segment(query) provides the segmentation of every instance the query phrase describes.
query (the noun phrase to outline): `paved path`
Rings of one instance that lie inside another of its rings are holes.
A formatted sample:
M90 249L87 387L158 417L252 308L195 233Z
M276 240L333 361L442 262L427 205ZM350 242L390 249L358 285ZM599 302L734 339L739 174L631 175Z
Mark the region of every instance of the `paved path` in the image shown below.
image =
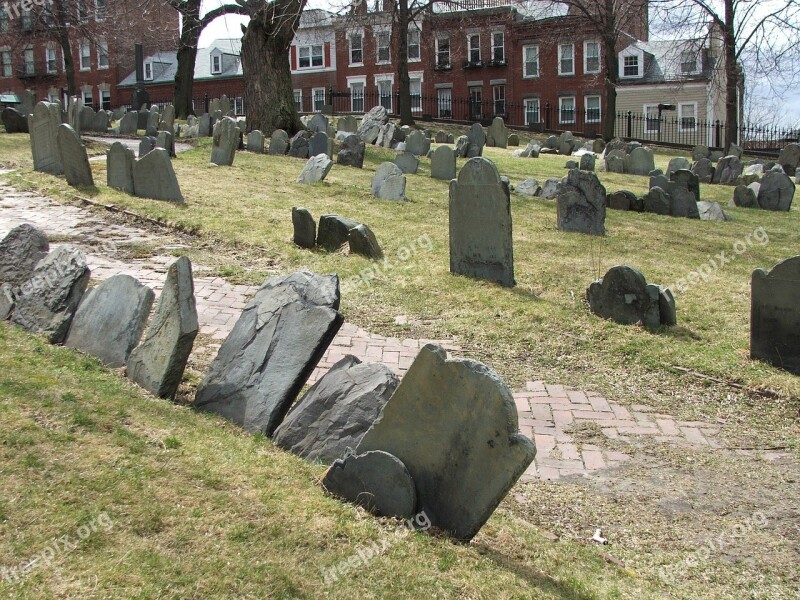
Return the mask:
M600 439L636 442L636 438L647 438L663 443L701 448L720 448L719 426L711 423L679 421L644 405L623 406L591 392L578 391L532 380L521 390L514 393L521 432L535 440L538 454L535 462L523 476L523 480L539 479L554 480L572 475L589 476L595 472L620 465L631 459L630 455L598 445L578 445L569 430L579 423L594 423L601 433ZM168 251L191 244L191 239L176 233L155 233L146 229L105 219L98 213L68 205L61 205L49 199L0 184L0 239L15 226L26 222L36 224L55 240L53 246L61 242L74 243L86 253L93 279L102 280L116 274L129 274L160 292L168 266L175 259ZM232 328L246 302L255 293L256 287L231 284L210 274L208 267L197 264L193 266L201 337L193 353L201 361L209 361ZM310 381L315 381L348 352L366 361L384 363L401 376L407 370L420 348L428 342L437 342L456 355L461 349L451 340L425 340L389 338L372 333L346 322L314 372ZM126 245L144 242L157 244L160 255L122 260Z

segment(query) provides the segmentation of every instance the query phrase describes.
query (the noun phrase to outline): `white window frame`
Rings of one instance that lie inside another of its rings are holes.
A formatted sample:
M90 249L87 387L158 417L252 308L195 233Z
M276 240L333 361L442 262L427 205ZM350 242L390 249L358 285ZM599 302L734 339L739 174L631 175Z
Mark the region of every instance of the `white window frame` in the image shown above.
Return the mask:
M453 114L452 111L452 88L439 88L437 91L437 113L439 118L448 118L452 119Z
M102 22L106 18L107 14L107 4L106 0L95 0L95 21Z
M585 123L600 123L602 120L602 99L600 95L594 94L584 96ZM597 118L590 118L589 115L590 108L589 107L589 99L597 99Z
M523 78L528 79L532 79L540 77L539 49L539 45L525 45L522 49L522 60ZM536 58L536 71L532 74L527 72L527 64L526 56L529 49L535 50Z
M379 75L375 75L374 78L375 86L377 90L377 100L378 105L385 106L388 112L392 113L394 89L394 74L383 74ZM388 107L382 101L385 96L381 96L381 83L388 82L390 91L389 96Z
M35 56L33 47L28 47L23 50L23 54L24 74L31 75L35 74Z
M13 77L13 61L10 50L11 49L5 48L0 50L0 76L5 77Z
M421 61L421 30L413 24L409 24L407 46L407 54L409 63ZM411 48L416 46L416 56L412 57ZM412 36L416 36L416 41L412 42Z
M527 98L523 100L524 112L524 122L526 126L533 124L537 124L541 123L541 99L537 97L538 98ZM535 105L535 111L530 111L529 110L529 105ZM534 119L530 120L528 115L532 112L534 113Z
M91 46L88 40L84 39L79 42L79 71L91 71ZM84 63L84 59L86 59L86 64ZM87 52L83 53L85 49Z
M409 92L411 99L412 112L422 112L422 98L423 94L424 72L422 71L417 71L415 72L409 72L410 83ZM415 106L415 95L412 90L412 86L416 84L419 86L419 101L417 106Z
M435 39L436 61L436 66L442 68L452 68L451 39L450 34L437 34ZM447 59L445 63L440 60L440 54L443 52L440 48L440 41L442 41L447 40Z
M585 40L583 46L583 68L585 74L597 74L601 72L602 65L601 56L601 46L599 41L595 40ZM597 68L594 70L589 69L588 64L588 49L590 44L597 46Z
M97 39L96 46L98 70L104 70L110 68L110 62L109 47L108 43L106 39L101 37ZM105 56L105 64L103 64L102 57Z
M145 81L152 81L154 78L153 64L152 61L146 61L143 65L143 76Z
M496 30L491 32L490 37L491 47L491 61L497 64L505 64L506 60L505 47L505 40L504 31L500 30ZM495 57L496 48L500 48L502 52L502 59L498 61ZM501 38L501 46L495 46L495 36L500 34Z
M348 45L348 56L349 66L364 66L364 35L363 30L355 30L353 31L349 31L347 35ZM353 41L356 36L360 39L360 46L357 48L353 46ZM360 52L360 60L354 60L353 55L354 51Z
M365 109L366 79L365 75L364 77L348 78L347 82L350 93L351 107L350 105L351 112L358 113L364 113ZM360 86L360 95L354 93L355 87L353 86ZM360 109L356 105L356 101L360 99Z
M467 59L470 64L477 64L481 63L482 59L481 46L481 34L477 32L467 33ZM477 50L477 60L473 60L472 55L473 46L472 45L472 38L477 37L477 48L473 48Z
M76 0L75 7L76 5L76 18L78 22L82 24L88 22L89 18L89 13L88 0Z
M312 113L321 112L325 104L326 97L325 96L325 87L316 87L312 89ZM318 108L318 103L320 100L321 95L321 104Z
M691 50L693 49L687 49L680 53L679 61L680 71L680 75L694 75L700 73L700 57L698 53ZM695 68L692 70L686 71L682 68L685 62L683 57L688 54L692 55L694 58L694 62Z
M506 83L496 84L492 85L492 112L493 116L505 115L507 107L506 100ZM497 111L498 102L502 102L502 111Z
M576 121L576 96L560 96L559 99L559 112L558 116L559 120L559 124L574 124ZM572 104L572 120L563 120L564 108L564 100L571 100Z
M558 74L562 76L568 76L575 75L575 54L574 43L560 43L558 47ZM564 49L568 47L570 48L571 56L570 58L572 67L570 72L562 69L564 59Z
M296 108L299 113L303 112L302 89L293 89L293 96Z
M644 57L642 52L634 48L629 48L621 52L619 56L619 74L621 79L626 79L641 78L643 75L643 67ZM631 57L636 57L636 62L637 70L636 74L626 75L625 70L625 60Z
M85 88L81 90L81 98L83 102L84 106L89 106L94 107L94 101L93 92L91 88L85 89ZM89 100L87 103L87 96Z
M325 49L324 44L305 44L297 46L297 71L306 70L324 69L325 64ZM308 56L309 66L301 66L301 52L304 48L308 50ZM314 65L314 56L315 58L314 49L319 47L320 51L319 56L322 62L318 65Z
M391 64L391 29L375 29L374 33L376 49L376 64L378 65ZM388 58L384 59L380 59L381 49L385 49L388 54ZM387 43L384 47L379 43L382 36L386 36Z
M679 132L693 132L697 131L698 113L698 102L678 102L678 110ZM684 127L683 121L685 117L683 113L686 106L692 106L693 111L694 127Z
M223 58L221 52L215 52L211 54L211 75L217 75L222 73Z
M100 104L99 108L105 110L110 110L111 104L111 94L110 90L100 90ZM105 109L105 102L104 102L107 97L109 109Z
M45 48L45 67L48 74L54 74L58 72L58 56L55 44L50 43ZM51 62L53 63L53 67L51 69Z
M643 104L642 115L644 119L643 132L647 134L657 134L659 131L660 123L658 123L658 104ZM649 120L655 120L659 125L654 129L649 127ZM648 112L651 108L654 112L654 116L652 119L648 119Z

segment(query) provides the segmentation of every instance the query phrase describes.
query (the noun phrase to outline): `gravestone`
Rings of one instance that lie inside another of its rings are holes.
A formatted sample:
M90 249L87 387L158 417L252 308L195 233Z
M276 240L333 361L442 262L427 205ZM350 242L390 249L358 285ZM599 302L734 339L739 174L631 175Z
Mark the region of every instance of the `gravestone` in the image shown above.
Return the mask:
M662 215L670 215L672 211L671 206L670 198L666 191L661 188L656 186L651 188L648 193L644 196L643 203L643 208L644 212L652 213Z
M293 239L294 243L300 247L305 248L313 248L316 243L316 223L311 214L307 209L300 207L292 207L292 218L294 234Z
M30 90L25 89L20 95L21 102L18 109L21 114L27 117L29 115L33 114L36 104L36 97L34 93Z
M310 132L315 133L321 132L327 134L329 122L327 117L320 113L315 113L307 123L307 128Z
M117 368L125 366L132 350L138 344L145 326L155 295L153 291L129 275L120 274L110 277L85 293L74 317L64 345L97 357L108 367Z
M132 150L119 141L113 143L107 153L107 186L124 191L129 194L134 194L133 169L135 158Z
M517 411L512 395L499 376L484 364L468 359L449 359L441 347L429 344L422 348L394 394L384 407L381 414L364 436L356 449L359 455L372 451L384 451L396 457L405 465L416 487L420 510L428 515L432 525L461 540L469 540L476 534L534 458L535 445L519 433Z
M467 155L469 147L469 138L464 135L458 137L455 143L455 151L457 158L465 158Z
M517 134L513 133L508 135L507 146L510 147L518 147L520 144L519 136Z
M143 157L135 161L133 169L134 192L136 196L146 198L178 202L184 201L168 152L160 148L156 148Z
M394 162L401 170L404 174L416 174L419 166L419 160L415 154L407 151L397 153Z
M365 144L358 135L350 135L342 141L337 157L337 164L356 167L357 168L363 168L365 152Z
M477 157L469 160L450 184L449 197L450 269L452 273L498 282L505 287L511 287L515 284L514 277L512 223L508 185L502 181L496 168L490 160Z
M297 183L308 184L314 184L323 181L332 168L333 161L329 159L327 155L323 153L312 157L308 160L296 181Z
M553 199L557 197L559 192L559 188L561 183L561 179L557 178L547 178L543 184L541 189L540 196L546 199Z
M537 179L532 178L524 180L515 186L515 191L520 194L531 197L537 196L541 194L541 187Z
M93 178L85 146L81 142L79 135L68 125L62 124L58 128L57 141L66 180L68 184L74 187L81 186L93 186Z
M213 121L212 117L209 113L205 113L199 118L198 129L198 135L201 137L208 137L212 135L213 127Z
M364 224L359 224L348 231L348 241L351 254L358 254L366 257L372 260L378 260L383 258L383 252L374 234L368 226Z
M367 143L374 144L383 126L388 122L389 118L387 110L381 106L375 106L368 112L364 116L361 123L355 133L363 142Z
M710 154L710 150L708 146L704 145L695 145L692 151L692 160L696 162L704 159L708 159Z
M339 281L337 275L316 275L306 270L289 275L269 278L247 305L217 354L196 394L194 406L200 410L214 412L242 426L248 431L271 436L282 420L341 326L343 318L339 311Z
M27 115L24 115L12 107L8 107L2 110L2 122L7 134L8 133L29 133L28 119Z
M28 224L22 224L12 229L0 242L0 283L7 283L18 287L30 279L37 264L46 257L49 251L49 244L46 234L35 226Z
M138 118L138 112L132 111L124 114L120 120L119 125L119 135L131 135L135 136L137 134Z
M270 139L269 150L269 155L284 155L288 152L289 146L289 138L287 132L281 129L277 129L272 134Z
M670 200L670 215L675 217L700 218L697 201L694 194L687 189L671 182L668 193Z
M401 169L394 162L384 162L377 168L372 180L371 188L373 196L380 199L401 201L405 199L405 191L406 179Z
M431 143L429 139L420 130L414 130L405 139L406 147L406 151L417 156L426 156L430 149Z
M316 244L320 247L330 251L335 251L348 242L348 235L350 230L359 225L357 221L345 218L338 215L322 215L320 218Z
M232 166L239 143L239 132L236 121L229 117L225 117L215 126L212 145L211 163L221 166Z
M508 130L505 125L504 121L502 117L495 117L488 129L486 137L486 145L492 147L507 148L508 143Z
M332 145L326 133L322 132L316 132L311 138L309 142L309 154L312 158L322 153L327 156L332 159Z
M778 164L766 173L761 181L757 197L757 202L760 207L767 210L778 211L789 211L791 206L795 190L795 184Z
M778 164L782 166L787 175L795 175L800 164L800 144L796 143L790 143L781 149L777 162Z
M658 187L666 191L669 186L669 180L666 176L661 174L650 176L649 181L649 188Z
M224 93L220 98L218 108L222 112L223 117L228 116L232 108L230 99Z
M669 180L672 176L672 174L676 171L680 169L691 170L692 164L687 158L683 157L675 157L669 161L667 170L666 175Z
M155 137L151 136L144 136L140 141L138 149L138 158L142 158L156 148L157 141Z
M594 155L590 153L581 155L580 161L579 168L584 171L588 171L592 172L595 170L595 166L596 160Z
M169 104L164 107L159 119L158 128L159 131L167 131L174 134L175 118L175 109L173 104Z
M701 158L694 163L691 170L698 178L702 183L711 183L713 179L715 168L712 162L707 158Z
M747 208L760 208L760 207L757 201L757 193L750 186L740 185L735 188L733 198L731 203L733 206Z
M649 329L654 329L663 324L675 324L674 298L668 289L647 283L644 277L639 271L628 266L623 265L611 268L603 278L592 283L587 290L586 297L591 310L600 317L625 325L640 324ZM663 316L661 312L662 292L665 310Z
M351 115L345 115L338 118L337 123L337 132L355 133L358 127L357 121L355 117Z
M90 273L84 254L76 248L64 245L56 248L41 260L34 270L30 279L19 288L15 298L16 302L11 322L30 332L44 334L50 344L62 344L67 334L71 322L90 280Z
M762 269L757 269L752 273L751 286L750 355L751 359L764 361L795 374L800 374L800 301L800 256L795 256L779 263L768 272Z
M104 134L108 132L110 121L109 114L103 110L99 110L94 116L89 125L88 130L90 131Z
M160 115L158 111L156 106L154 105L149 113L146 128L146 135L155 137L158 132L158 126L160 119Z
M738 177L742 174L743 168L742 162L737 156L729 155L719 160L715 169L712 181L714 183L726 185L735 184Z
M302 130L297 132L290 142L289 146L288 155L297 158L301 158L305 159L309 158L309 144L311 133L305 130Z
M449 181L456 177L456 157L454 149L446 145L441 145L434 150L431 159L431 177L437 179Z
M434 137L434 141L438 144L448 143L447 142L448 138L448 134L445 132L441 130L437 131Z
M482 156L483 148L486 143L486 136L483 127L478 123L474 123L470 128L467 135L468 141L468 146L465 156L469 158Z
M29 119L30 138L34 165L34 170L55 175L62 175L64 171L58 147L58 129L61 124L61 109L58 103L39 102L35 107L32 115Z
M630 174L641 175L648 175L651 171L655 169L653 151L649 148L639 146L633 149L630 153L625 156L625 172Z
M607 207L610 209L627 211L628 210L632 210L635 203L635 195L631 192L627 190L621 190L607 195Z
M95 111L89 106L82 106L78 114L79 124L81 132L85 132L92 131L91 127L92 127L93 122L96 115ZM78 132L77 128L75 131Z
M152 320L143 340L131 353L127 363L127 373L129 378L140 386L156 396L169 399L174 398L182 379L199 327L194 292L192 269L190 260L184 256L179 258L169 267L162 291Z
M155 147L165 149L169 154L172 157L176 156L174 148L174 137L172 133L164 130L165 131L159 131L156 140Z
M137 83L136 87L133 92L131 104L134 111L138 111L142 109L146 110L150 103L150 96L143 83ZM143 130L143 126L138 128Z
M686 169L678 169L672 173L670 182L665 190L671 193L673 188L679 186L684 188L694 194L696 202L701 200L700 191L700 180L698 176L690 170Z
M697 207L699 212L699 218L702 220L723 222L731 219L724 212L719 204L715 202L702 201L697 203Z
M605 229L604 225L606 214L605 206L606 196L606 191L595 174L590 172L573 169L561 181L558 189L557 202L557 226L559 230L564 231L586 233L596 235L605 235Z

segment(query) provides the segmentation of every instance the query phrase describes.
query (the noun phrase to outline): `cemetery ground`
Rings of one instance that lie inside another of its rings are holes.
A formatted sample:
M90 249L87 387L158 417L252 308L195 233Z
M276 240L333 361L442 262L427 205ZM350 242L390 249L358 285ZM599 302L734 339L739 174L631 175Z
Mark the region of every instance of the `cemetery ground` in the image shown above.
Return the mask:
M455 340L464 355L488 363L515 391L531 379L597 392L635 412L640 404L681 420L719 423L719 449L657 443L645 436L611 440L590 422L573 427L578 444L600 444L634 456L622 467L581 478L519 483L470 546L415 534L395 543L396 522L375 519L323 495L316 484L323 471L211 417L149 398L90 359L6 327L0 328L0 373L15 373L0 379L3 499L0 503L0 529L12 510L32 525L0 545L0 566L29 551L30 556L113 505L112 528L91 534L74 552L59 554L52 563L34 570L13 591L31 596L137 596L403 597L682 598L791 598L798 592L798 501L799 378L748 358L750 273L797 254L797 214L726 207L734 187L701 184L702 199L718 201L735 220L721 223L608 210L605 238L557 232L554 202L512 194L516 288L509 289L449 274L447 183L428 178L429 161L422 159L418 176L408 175L408 203L377 201L370 196L370 179L377 166L395 152L368 147L364 170L335 166L323 183L308 187L293 183L304 161L238 152L233 167L209 166L210 139L173 160L186 206L140 199L100 186L78 190L78 195L171 223L190 240L189 248L170 251L215 268L219 277L258 286L268 275L307 268L320 273L338 272L342 280L342 312L348 321L385 336ZM615 264L630 264L653 282L675 286L713 259L718 266L677 293L678 326L651 332L602 320L590 313L583 298L587 285ZM354 255L302 250L292 244L291 206L305 206L313 215L338 214L369 224L387 257L376 264ZM0 162L19 169L6 179L21 188L33 188L62 202L81 203L63 180L33 172L27 135L0 135ZM484 152L512 182L564 175L566 157L512 158L509 150L486 148ZM647 177L599 173L608 191L646 192ZM323 572L389 539L388 549L369 561L353 559L353 567L326 586ZM158 254L159 247L138 244L118 251L142 257ZM588 540L599 526L611 545L598 547ZM95 182L105 182L105 163L92 161ZM656 166L663 168L677 152L656 154Z

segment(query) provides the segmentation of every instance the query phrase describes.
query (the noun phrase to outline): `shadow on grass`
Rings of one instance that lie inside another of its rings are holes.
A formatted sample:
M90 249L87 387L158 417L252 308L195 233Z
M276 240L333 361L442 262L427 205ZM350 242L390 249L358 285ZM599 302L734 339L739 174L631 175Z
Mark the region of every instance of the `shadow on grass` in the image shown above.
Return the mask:
M701 341L703 338L690 329L680 325L676 325L674 326L664 326L660 327L656 330L652 331L652 334L684 341L688 340Z

